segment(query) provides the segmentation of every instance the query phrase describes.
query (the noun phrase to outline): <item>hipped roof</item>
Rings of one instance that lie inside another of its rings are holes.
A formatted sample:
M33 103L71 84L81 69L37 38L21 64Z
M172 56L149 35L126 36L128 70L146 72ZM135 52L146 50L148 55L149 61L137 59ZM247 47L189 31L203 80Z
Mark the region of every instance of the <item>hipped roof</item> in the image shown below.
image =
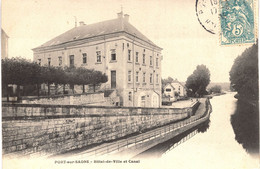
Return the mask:
M36 49L45 47L49 47L63 44L74 41L79 40L90 38L98 36L102 36L114 33L125 32L138 38L158 48L161 48L156 45L127 21L123 18L116 18L118 19L114 19L101 22L88 25L84 25L72 28L72 29L56 37L36 48L33 49Z

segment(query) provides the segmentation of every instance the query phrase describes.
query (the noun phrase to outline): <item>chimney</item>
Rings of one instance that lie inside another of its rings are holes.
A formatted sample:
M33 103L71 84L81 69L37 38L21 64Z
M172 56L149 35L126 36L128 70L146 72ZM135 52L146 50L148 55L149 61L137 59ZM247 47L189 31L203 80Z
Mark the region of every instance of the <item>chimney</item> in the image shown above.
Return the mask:
M126 14L124 16L125 21L129 22L129 16L130 15Z
M123 12L122 11L119 13L117 13L118 17L119 18L123 18Z
M80 26L87 25L83 22L85 21L81 21L79 22Z

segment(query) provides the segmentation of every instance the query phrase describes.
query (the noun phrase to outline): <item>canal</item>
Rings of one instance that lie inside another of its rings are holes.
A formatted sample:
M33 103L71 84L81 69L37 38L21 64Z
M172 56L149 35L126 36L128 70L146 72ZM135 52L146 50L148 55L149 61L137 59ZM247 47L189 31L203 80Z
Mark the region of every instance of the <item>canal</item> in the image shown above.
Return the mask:
M237 169L244 168L251 169L259 167L259 157L258 152L259 140L258 138L259 128L253 130L245 127L246 131L241 131L238 126L244 126L241 123L241 118L236 117L239 112L252 111L257 111L258 115L258 108L250 108L250 106L245 108L245 105L238 105L238 101L234 97L234 93L227 93L229 94L214 97L210 100L212 107L212 113L209 121L177 137L150 149L135 157L137 159L141 158L147 168L153 168L156 166L163 168L176 168L180 169L197 168L224 169L222 168L231 169ZM241 133L248 133L249 130L256 133L252 133L243 136ZM247 143L243 143L244 137L247 137ZM256 124L259 124L258 119Z

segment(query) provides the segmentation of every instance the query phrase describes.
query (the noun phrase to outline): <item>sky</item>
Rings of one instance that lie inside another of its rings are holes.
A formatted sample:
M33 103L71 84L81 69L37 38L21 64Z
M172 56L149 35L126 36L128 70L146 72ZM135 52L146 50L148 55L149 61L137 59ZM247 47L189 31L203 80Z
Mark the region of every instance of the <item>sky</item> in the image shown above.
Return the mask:
M130 15L130 23L156 44L163 48L162 55L163 55L162 66L162 78L166 78L170 76L179 80L185 82L188 76L195 70L197 65L203 64L207 66L211 73L211 82L229 82L229 72L235 58L243 52L247 48L251 45L236 46L220 46L219 38L219 34L212 34L206 31L199 22L196 14L195 5L195 0L127 0L38 0L2 0L2 27L9 36L9 57L14 57L19 56L33 60L33 53L31 49L39 46L49 40L71 29L75 26L75 16L78 22L83 21L87 24L99 22L116 18L122 7L124 12Z

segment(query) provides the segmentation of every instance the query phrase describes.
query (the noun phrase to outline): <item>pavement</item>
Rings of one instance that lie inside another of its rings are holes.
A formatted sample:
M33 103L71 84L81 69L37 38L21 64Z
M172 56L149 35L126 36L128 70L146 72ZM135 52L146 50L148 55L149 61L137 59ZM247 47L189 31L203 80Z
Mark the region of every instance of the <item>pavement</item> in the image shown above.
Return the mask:
M191 107L191 105L195 102L196 102L197 99L196 98L192 98L192 99L178 101L171 103L173 104L169 106L167 105L163 105L162 108L180 108Z

